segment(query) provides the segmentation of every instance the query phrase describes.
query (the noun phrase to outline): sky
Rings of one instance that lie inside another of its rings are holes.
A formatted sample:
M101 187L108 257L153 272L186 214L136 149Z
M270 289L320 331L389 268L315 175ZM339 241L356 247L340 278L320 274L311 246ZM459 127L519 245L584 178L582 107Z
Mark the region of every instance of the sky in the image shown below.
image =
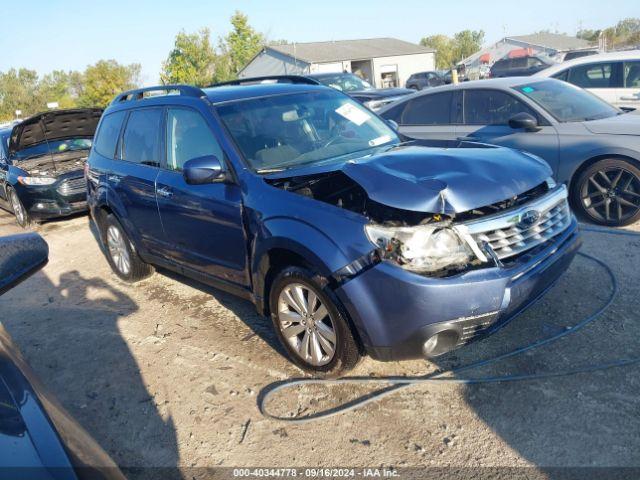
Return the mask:
M203 1L181 0L31 0L27 2L3 0L2 21L0 29L0 71L22 67L33 69L42 74L58 69L67 70L81 70L101 59L114 59L122 63L141 63L144 85L157 83L162 62L171 50L175 35L182 30L192 32L204 27L210 28L214 41L230 29L229 18L236 9L248 15L251 25L269 38L300 42L382 37L393 37L417 43L424 36L439 34L451 35L463 29L484 29L486 42L491 43L509 35L523 35L546 29L574 35L579 28L605 28L626 17L640 16L639 0L529 0L492 1L454 0L449 1L411 0L395 1L385 0L268 0Z

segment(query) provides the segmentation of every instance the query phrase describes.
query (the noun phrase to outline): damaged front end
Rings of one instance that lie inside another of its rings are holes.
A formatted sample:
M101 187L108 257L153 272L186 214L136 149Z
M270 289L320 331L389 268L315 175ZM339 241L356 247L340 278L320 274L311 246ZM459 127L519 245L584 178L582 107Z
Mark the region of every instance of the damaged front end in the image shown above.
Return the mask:
M516 213L500 231L491 232L490 220L507 212L514 212L548 194L555 186L547 166L534 162L522 163L522 154L510 151L504 155L518 155L520 171L516 172L513 167L502 169L502 173L486 173L493 165L483 165L483 156L474 151L475 163L461 161L460 153L446 152L430 158L421 158L417 163L412 149L395 153L382 155L363 162L347 162L338 170L309 173L287 177L280 175L268 178L267 182L278 188L358 213L368 218L369 222L365 227L366 236L376 248L376 258L387 260L407 270L424 276L443 277L486 266L502 266L502 259L509 256L505 249L500 256L495 252L503 247L501 241L511 245L515 253L533 245L536 238L543 242L547 236L546 226L555 219L544 219L545 212L538 212L538 218L544 220L530 229L517 227L521 213ZM567 208L561 226L567 226L570 217L565 193L552 199L554 208L560 203ZM485 222L490 222L486 233L483 226ZM497 152L493 151L487 158L495 157Z

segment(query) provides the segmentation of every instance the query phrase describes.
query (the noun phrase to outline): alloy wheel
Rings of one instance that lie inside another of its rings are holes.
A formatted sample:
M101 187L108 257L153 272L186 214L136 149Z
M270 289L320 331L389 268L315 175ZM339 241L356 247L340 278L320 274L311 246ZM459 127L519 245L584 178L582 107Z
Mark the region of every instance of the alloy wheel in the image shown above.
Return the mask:
M288 285L283 289L278 298L278 320L281 332L285 339L300 358L313 366L320 366L328 364L334 358L336 347L336 329L330 314L318 295L310 288L300 283L293 283Z
M611 167L601 169L595 172L583 183L580 194L583 206L589 215L596 219L607 222L621 223L636 215L640 209L640 179L633 173L621 167Z
M19 225L24 225L27 217L27 214L15 191L16 190L11 189L11 201L14 214Z
M126 239L118 228L110 224L107 231L107 246L112 260L114 264L123 275L128 275L131 267L129 252L126 245Z

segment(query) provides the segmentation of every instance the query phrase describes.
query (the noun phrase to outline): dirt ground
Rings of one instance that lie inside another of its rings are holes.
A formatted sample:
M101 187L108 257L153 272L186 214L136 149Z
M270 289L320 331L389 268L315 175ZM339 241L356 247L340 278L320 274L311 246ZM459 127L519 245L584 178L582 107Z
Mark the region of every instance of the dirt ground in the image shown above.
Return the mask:
M120 465L127 467L389 467L447 467L439 472L468 472L471 478L483 467L534 467L529 472L554 472L553 467L640 467L640 378L638 366L538 381L477 385L426 385L407 389L353 412L311 424L291 425L262 417L256 407L257 394L268 384L302 374L282 356L268 321L257 315L250 303L163 271L131 286L113 276L100 250L85 215L36 227L50 245L50 261L46 268L0 299L1 320L46 386ZM584 329L550 345L482 369L466 372L470 377L555 371L582 365L640 356L640 320L637 307L640 272L640 237L585 231L583 251L603 259L614 270L620 289L613 305L602 317ZM537 304L492 337L464 348L434 363L423 361L380 363L366 358L352 374L356 375L417 375L492 356L558 332L576 323L604 303L612 287L604 268L580 256L559 283ZM270 410L285 415L304 413L367 390L352 387L328 390L306 388L275 397ZM18 232L11 217L0 212L0 236Z

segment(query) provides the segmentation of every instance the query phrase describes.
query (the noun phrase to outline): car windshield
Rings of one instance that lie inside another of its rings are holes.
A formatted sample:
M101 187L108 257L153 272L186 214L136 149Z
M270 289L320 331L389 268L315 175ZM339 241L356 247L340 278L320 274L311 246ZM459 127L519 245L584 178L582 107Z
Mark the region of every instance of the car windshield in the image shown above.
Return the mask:
M89 138L72 138L68 139L58 140L38 143L38 144L26 147L14 153L16 160L24 160L48 154L57 154L71 151L84 150L89 150L92 145L92 140Z
M374 88L368 82L353 74L347 73L340 73L334 75L318 77L317 79L323 84L341 91L349 92L350 91L355 91L368 90Z
M387 124L362 106L345 95L328 89L321 91L271 96L240 101L218 107L220 116L251 167L261 174L320 162L345 160L355 155L362 156L375 149L399 143L397 135Z
M580 88L558 80L547 80L518 86L513 88L538 104L560 122L575 122L595 120L616 116L622 112L598 97Z

